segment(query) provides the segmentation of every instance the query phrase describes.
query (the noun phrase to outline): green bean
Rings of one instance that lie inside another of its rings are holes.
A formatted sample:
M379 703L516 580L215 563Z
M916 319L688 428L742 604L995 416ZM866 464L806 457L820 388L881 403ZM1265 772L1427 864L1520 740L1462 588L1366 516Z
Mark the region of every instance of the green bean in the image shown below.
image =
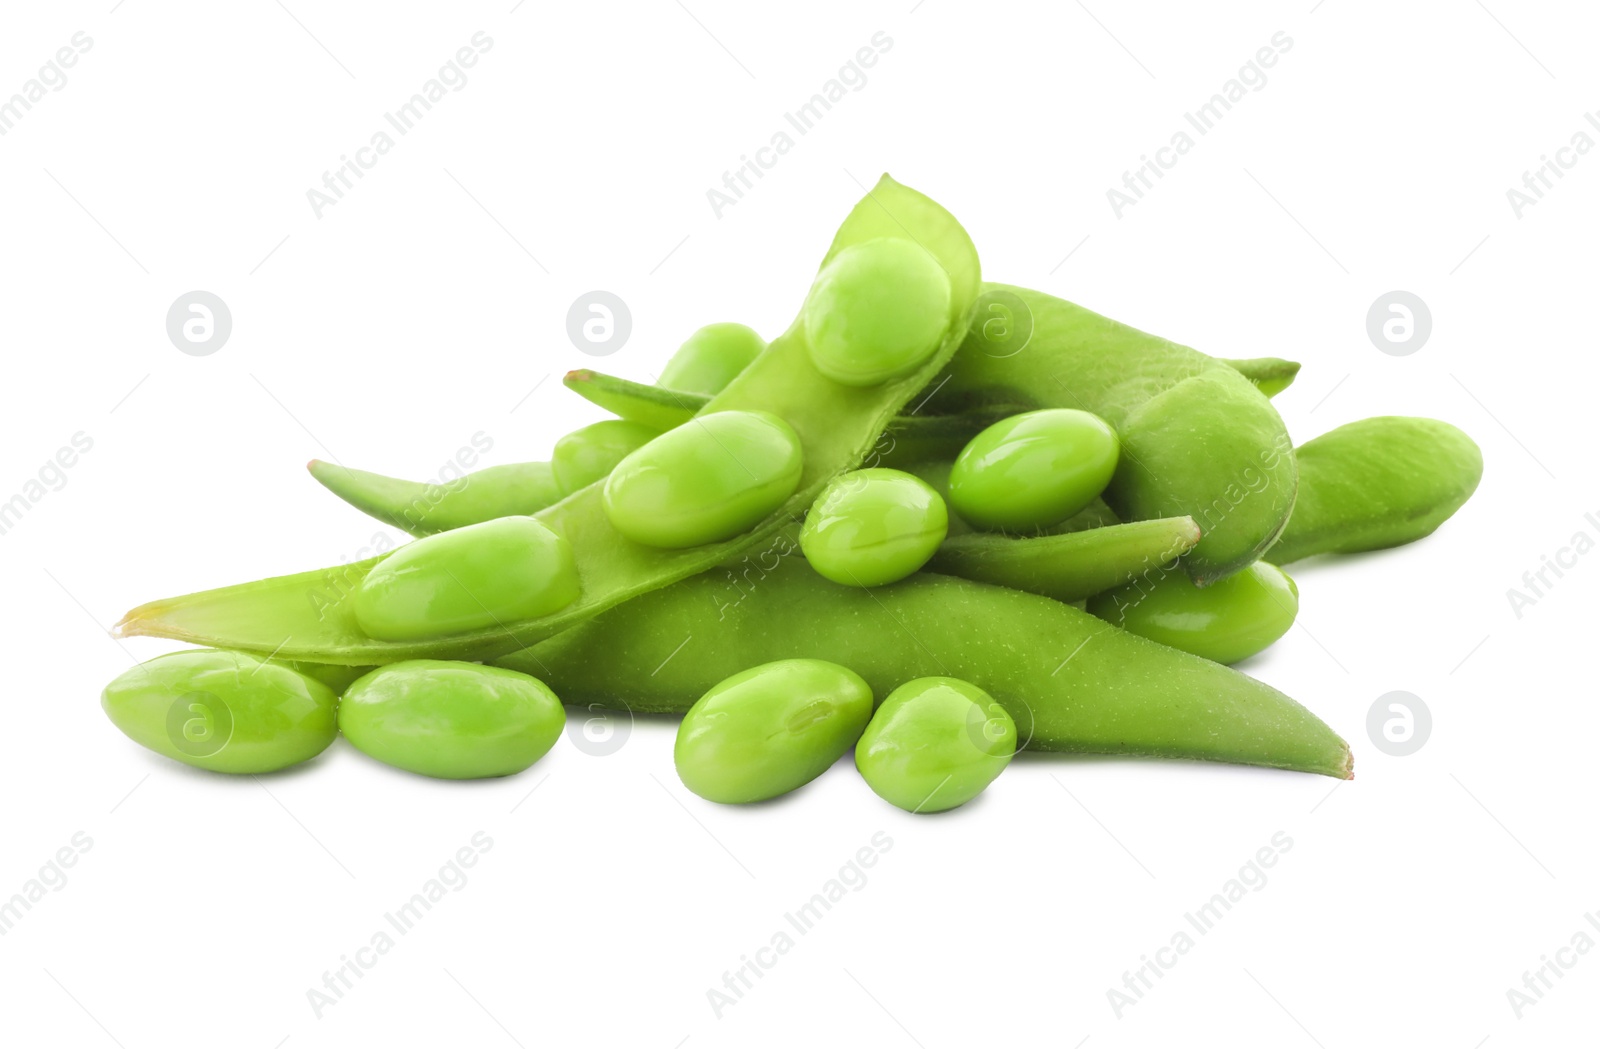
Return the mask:
M766 800L790 792L820 776L856 743L873 712L873 693L859 676L843 666L819 660L794 659L770 662L736 674L714 685L686 711L676 737L673 759L680 778L691 791L713 802L737 804Z
M1256 560L1277 537L1288 518L1295 496L1295 461L1282 421L1265 396L1234 369L1195 350L1144 333L1065 301L1022 288L987 283L980 305L980 318L929 398L929 411L951 413L992 402L1024 402L1035 408L1078 408L1102 417L1115 429L1122 443L1122 460L1102 498L1126 521L1189 515L1200 525L1204 537L1185 557L1186 570L1203 586Z
M1028 538L1017 538L986 534L969 534L947 539L929 562L929 570L976 581L1013 588L1067 602L1078 601L1157 571L1194 547L1200 539L1200 530L1191 518L1179 517L1094 527L1072 532Z
M1252 382L1262 394L1270 398L1288 388L1294 381L1301 367L1301 363L1271 357L1243 359L1218 359L1223 363L1239 372Z
M682 712L715 683L754 664L789 658L820 658L852 668L880 695L917 676L950 676L971 682L994 696L1012 717L1026 746L1035 750L1176 757L1269 766L1349 778L1352 761L1347 744L1311 713L1274 689L1218 664L1127 633L1068 605L1015 590L925 573L873 590L832 585L791 556L737 592L712 572L643 596L518 654L502 656L497 664L537 673L569 703L646 712Z
M1472 496L1482 475L1482 454L1470 437L1449 423L1423 418L1384 416L1349 423L1301 445L1295 452L1301 468L1301 492L1287 529L1265 556L1274 564L1285 564L1320 553L1375 550L1408 543L1431 534Z
M341 731L356 749L390 766L436 778L473 779L511 775L525 770L547 753L559 738L565 724L565 711L554 693L540 681L524 673L463 662L418 660L389 664L368 673L349 687L339 704L338 720Z
M313 460L307 466L313 477L336 495L371 516L418 538L500 517L530 515L558 502L563 494L548 462L513 463L489 467L443 483L414 482Z
M929 485L913 475L892 469L875 468L843 474L827 487L810 510L798 539L807 560L820 575L842 585L876 586L902 579L921 568L944 540L948 526L948 512L943 499Z
M598 422L569 433L557 441L552 452L551 468L563 494L570 494L606 477L623 459L659 435L659 431L644 425L618 419Z
M570 543L534 517L506 517L413 541L377 563L364 577L352 601L354 618L369 637L389 641L417 641L489 629L499 624L553 614L577 600L580 587Z
M1260 560L1244 570L1203 589L1179 571L1151 571L1128 585L1090 597L1086 611L1137 635L1224 664L1234 663L1266 649L1290 629L1298 613L1298 590L1292 579L1278 567Z
M876 795L912 813L937 813L957 807L979 795L1010 763L1017 747L1017 730L1012 718L987 692L967 682L947 677L927 677L908 682L892 691L878 709L856 745L855 766Z
M662 369L656 385L666 388L711 396L721 392L736 376L766 350L766 342L752 328L736 323L717 323L704 326L691 335L677 350Z
M582 591L579 599L557 613L511 622L446 639L388 642L367 635L354 615L351 596L381 558L149 603L129 612L117 627L122 636L158 636L323 662L373 664L416 658L483 658L540 640L620 603L756 549L801 515L828 481L865 459L887 424L953 356L966 329L979 278L976 251L956 220L932 201L885 177L845 220L822 264L852 245L883 236L912 239L934 255L947 272L953 291L944 342L923 365L908 375L871 387L842 387L819 373L811 361L802 324L795 324L706 406L706 411L755 410L772 412L793 427L802 440L804 472L794 495L769 516L739 537L687 550L662 550L627 542L605 516L601 486L590 486L533 516L572 543Z
M732 539L772 513L792 495L803 473L801 439L785 421L772 413L756 411L703 412L691 424L672 430L632 452L611 470L602 488L605 514L615 529L633 542L664 549L684 549Z
M223 773L246 774L273 772L311 759L327 748L337 735L336 693L323 683L284 664L243 653L202 649L171 653L135 666L110 683L104 690L101 704L113 723L131 739L152 751L192 766Z
M805 304L804 321L809 351L818 370L835 381L847 386L871 386L911 372L938 348L951 302L950 280L939 262L918 244L902 237L884 237L852 245L836 254L821 272Z
M1026 531L1056 525L1074 515L1099 497L1115 472L1119 456L1118 438L1105 421L1087 412L1071 409L1050 409L1017 414L992 425L974 438L955 459L948 481L951 506L968 523L986 530Z

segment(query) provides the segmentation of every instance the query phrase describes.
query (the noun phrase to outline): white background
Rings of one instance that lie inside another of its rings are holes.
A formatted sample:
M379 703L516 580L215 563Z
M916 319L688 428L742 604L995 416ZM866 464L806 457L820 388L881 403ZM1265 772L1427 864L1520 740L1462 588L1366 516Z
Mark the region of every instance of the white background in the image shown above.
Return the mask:
M1558 1045L1593 1039L1600 952L1586 955L1519 1020L1506 995L1600 910L1592 800L1600 555L1586 555L1518 618L1506 594L1581 531L1600 539L1592 419L1598 156L1588 155L1519 219L1505 194L1599 109L1593 12L1578 3L1303 1L1297 4L897 3L340 4L102 0L9 9L0 36L0 98L20 88L79 30L93 47L0 141L5 390L0 501L15 495L80 430L94 446L0 541L7 690L0 898L18 891L79 831L93 841L58 887L0 938L0 1025L8 1044L249 1047L373 1044L872 1045ZM426 479L481 432L494 442L482 465L544 457L557 435L601 416L559 385L564 370L597 363L567 341L564 315L578 293L607 288L632 307L632 338L600 367L647 381L684 335L709 320L742 320L773 336L791 319L837 222L883 170L945 203L971 230L989 277L1038 287L1221 356L1284 355L1306 366L1278 403L1298 441L1369 414L1435 415L1464 427L1484 448L1483 487L1456 520L1413 548L1299 567L1301 626L1245 669L1307 703L1355 746L1355 781L1187 763L1023 757L981 800L945 818L913 818L876 800L847 763L783 803L739 810L701 803L675 780L669 723L639 724L617 754L594 759L566 741L521 777L473 784L436 783L381 767L340 743L307 767L261 779L205 775L140 750L106 722L97 695L110 678L172 645L108 640L106 627L141 600L354 559L388 531L325 494L300 468L311 457ZM1117 218L1105 195L1281 29L1293 49L1143 200ZM305 196L480 29L494 44L455 90L320 219ZM1280 830L1294 841L1269 877L1119 1020L1106 995ZM306 996L480 830L494 841L466 882L318 1019ZM740 202L717 218L705 195L881 30L893 48ZM706 996L880 830L894 843L853 891L719 1019ZM1386 757L1367 738L1367 709L1390 690L1415 692L1433 712L1433 736L1413 757ZM196 288L227 301L234 332L213 356L180 354L164 330L169 305ZM1433 334L1413 356L1379 353L1364 330L1372 301L1401 288L1427 301Z

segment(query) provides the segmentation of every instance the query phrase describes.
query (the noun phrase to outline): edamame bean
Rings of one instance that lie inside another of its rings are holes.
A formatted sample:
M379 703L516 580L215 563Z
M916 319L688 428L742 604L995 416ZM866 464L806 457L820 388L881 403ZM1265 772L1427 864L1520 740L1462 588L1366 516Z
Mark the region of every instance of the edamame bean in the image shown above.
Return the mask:
M658 430L636 423L619 419L596 422L559 438L553 448L551 465L554 476L565 496L605 477L627 456L660 434Z
M844 474L829 485L811 508L800 534L800 545L809 564L822 576L840 584L869 587L900 580L921 568L944 540L948 527L948 515L943 499L929 485L909 473L879 467Z
M1468 435L1450 424L1433 419L1385 416L1349 423L1303 444L1296 451L1301 473L1301 491L1286 529L1265 556L1280 565L1319 553L1375 550L1411 542L1431 534L1470 498L1482 477L1483 461L1479 448Z
M1268 647L1290 629L1298 612L1298 590L1292 579L1278 567L1259 561L1247 569L1201 589L1184 574L1175 570L1158 570L1128 585L1091 597L1086 608L1092 614L1139 636L1224 664L1237 662Z
M767 344L758 333L743 324L726 322L706 325L695 332L682 344L663 368L657 382L658 386L686 393L711 396L721 392L738 374L766 349Z
M355 595L354 614L362 629L373 638L397 641L442 637L555 612L576 600L581 589L571 547L566 540L532 517L506 517L413 541L382 558L364 578Z
M1009 765L1018 744L1014 719L986 692L968 682L948 677L927 677L910 681L892 691L871 719L855 748L855 765L878 797L912 813L942 812L967 803L984 790Z
M313 460L307 468L322 485L361 511L417 538L506 516L531 515L561 500L563 493L548 462L511 463L490 467L445 482L433 483L415 482Z
M824 376L847 386L870 386L907 373L926 360L938 346L949 319L952 281L936 259L914 241L886 236L843 249L823 268L802 311L811 361Z
M972 440L958 456L949 476L949 498L956 512L974 526L985 529L1021 531L1056 524L1083 509L1105 489L1117 467L1120 449L1117 435L1105 421L1090 413L1071 409L1049 409L1020 414L991 425Z
M674 753L676 768L686 787L707 800L724 803L746 803L774 798L804 785L825 771L855 743L872 714L873 693L861 677L843 666L814 659L789 659L764 664L729 677L707 691L685 714L677 735Z
M384 763L419 774L446 779L471 779L513 775L536 763L558 741L565 724L565 711L554 693L538 679L519 672L461 662L414 659L380 667L350 685L339 703L338 725L348 740L360 751Z
M604 509L611 524L627 538L650 547L680 549L726 540L744 532L776 510L795 491L802 473L801 441L795 431L777 415L762 411L725 411L698 416L692 422L664 434L626 457L613 469L604 486Z
M189 765L218 772L244 774L273 772L305 761L324 751L337 735L336 694L324 684L285 665L238 652L198 649L160 656L128 670L105 687L101 704L113 723L131 739L149 749Z

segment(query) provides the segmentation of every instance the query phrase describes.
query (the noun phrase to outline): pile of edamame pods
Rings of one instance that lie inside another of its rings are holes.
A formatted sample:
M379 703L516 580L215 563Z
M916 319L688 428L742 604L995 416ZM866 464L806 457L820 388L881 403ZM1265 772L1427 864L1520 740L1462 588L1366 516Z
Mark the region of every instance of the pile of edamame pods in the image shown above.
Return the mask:
M214 772L264 773L313 758L341 734L371 758L430 777L469 778L516 774L539 760L563 735L564 705L683 714L674 756L683 784L710 801L745 804L805 785L849 752L872 791L909 812L945 811L976 797L1019 749L1214 760L1350 777L1350 747L1301 704L1228 666L1271 645L1295 620L1299 590L1280 566L1312 555L1386 548L1427 536L1469 499L1483 470L1474 441L1443 421L1383 416L1350 424L1295 448L1269 398L1292 382L1300 365L1275 359L1219 360L1033 290L981 282L977 252L961 225L937 203L885 176L840 226L794 324L769 344L742 324L712 324L691 335L651 386L585 370L568 374L567 387L617 416L561 438L548 462L494 466L445 485L423 485L314 461L313 476L352 505L417 538L371 560L148 603L127 614L118 630L205 646L160 657L126 672L104 690L106 713L135 742Z

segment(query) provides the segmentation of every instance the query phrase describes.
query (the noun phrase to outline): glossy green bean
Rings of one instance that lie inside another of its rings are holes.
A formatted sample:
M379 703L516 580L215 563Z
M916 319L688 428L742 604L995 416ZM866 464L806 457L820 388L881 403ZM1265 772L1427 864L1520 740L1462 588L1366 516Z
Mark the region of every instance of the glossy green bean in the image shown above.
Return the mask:
M381 558L148 603L128 613L117 626L121 636L159 636L323 662L373 664L416 658L482 658L529 644L581 622L603 610L756 549L804 512L828 480L869 456L886 425L953 356L965 331L979 279L977 252L956 220L930 199L885 177L843 222L823 263L853 244L884 236L912 238L947 270L953 291L944 344L920 368L904 377L871 387L843 387L821 375L811 362L802 325L796 323L706 406L706 411L753 410L772 412L794 428L802 440L804 471L796 491L785 504L746 533L723 542L682 550L662 550L627 542L606 517L600 485L584 489L534 516L573 544L582 591L579 599L560 611L446 639L388 642L368 636L354 616L351 596Z
M497 659L498 664L537 673L568 702L644 711L682 712L715 683L754 664L788 658L819 658L850 667L880 695L917 676L952 676L971 682L993 695L1011 715L1026 746L1035 750L1176 757L1269 766L1347 778L1351 769L1350 749L1330 728L1286 695L1221 665L1133 636L1066 604L1014 590L926 573L874 590L836 586L820 578L796 557L787 557L737 592L713 572L641 597L521 653Z
M925 677L898 686L881 704L855 747L855 765L877 796L912 813L938 813L963 805L981 793L1011 762L1018 744L1014 719L988 693L968 682L948 677Z
M657 380L657 385L666 388L711 396L721 392L734 378L766 349L766 341L750 327L738 323L724 322L705 325L692 334L669 359Z
M1469 436L1449 423L1424 418L1384 416L1349 423L1303 444L1295 451L1301 469L1301 493L1287 528L1265 557L1277 565L1322 553L1375 550L1408 543L1431 534L1470 498L1482 477L1482 453Z
M201 649L171 653L135 666L110 683L102 694L102 706L113 723L135 742L167 757L200 768L223 773L254 774L279 770L308 760L325 750L337 736L336 693L326 685L286 664L238 652Z
M1202 584L1225 576L1256 560L1278 536L1287 521L1296 493L1295 461L1284 425L1266 397L1232 367L1189 348L1145 333L1065 301L1019 287L988 283L967 341L935 385L927 410L950 414L995 401L1086 410L1108 421L1122 440L1122 460L1103 498L1126 521L1189 515L1202 527L1202 540L1185 557L1186 570Z
M510 775L523 771L544 756L561 737L566 714L555 694L536 677L504 669L454 661L416 660L386 665L365 675L350 686L339 703L339 728L354 747L379 761L415 773L443 779L475 779Z
M1260 560L1244 570L1202 589L1180 571L1152 570L1127 585L1095 595L1088 600L1086 611L1139 636L1224 664L1235 663L1267 648L1289 630L1298 614L1298 590L1292 579L1277 566Z
M605 478L622 460L660 434L656 429L617 418L594 423L565 435L556 442L552 453L551 468L563 494L569 494Z
M795 659L774 661L740 672L714 685L686 711L675 740L674 762L682 783L699 796L718 803L739 804L767 800L794 790L821 775L856 743L873 712L873 693L864 681L848 668L820 660Z

